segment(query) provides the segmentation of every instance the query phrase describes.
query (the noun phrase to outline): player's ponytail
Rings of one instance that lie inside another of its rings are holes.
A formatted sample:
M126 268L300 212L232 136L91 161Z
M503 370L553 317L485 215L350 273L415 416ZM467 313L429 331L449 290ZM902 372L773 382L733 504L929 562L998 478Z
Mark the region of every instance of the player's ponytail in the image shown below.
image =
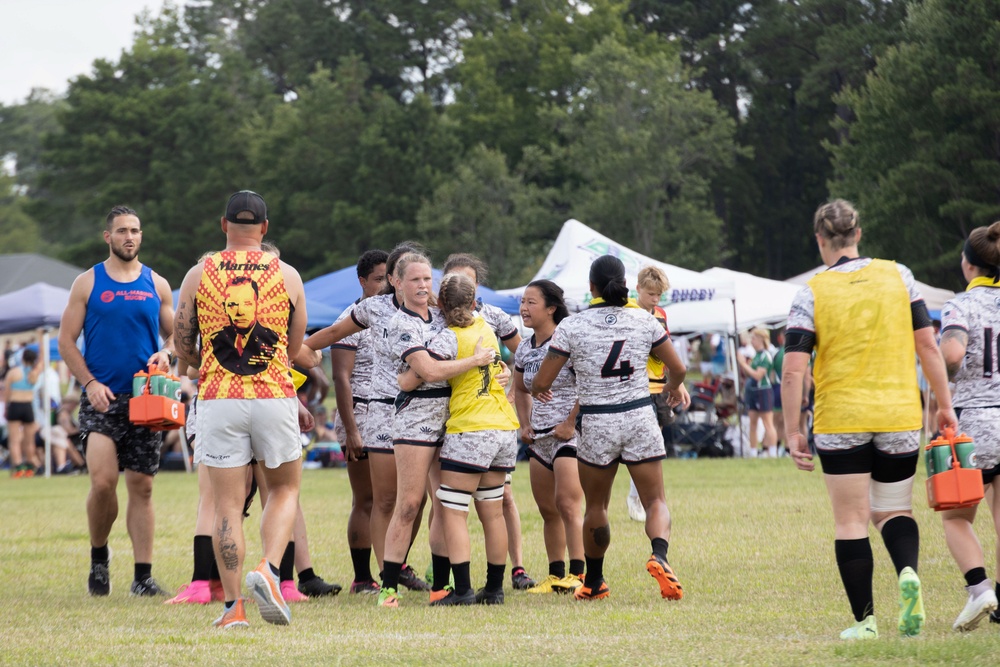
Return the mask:
M465 328L473 324L474 318L472 312L475 308L476 286L470 278L462 274L449 274L443 278L439 290L438 305L446 322L449 327Z
M613 306L625 306L628 299L628 290L625 280L625 271L623 263L617 258L610 255L604 255L595 260L591 266L589 276L590 282L597 290L606 303Z
M979 227L971 231L963 249L963 254L969 263L983 270L983 273L997 282L1000 278L1000 220L987 227Z
M555 309L552 315L553 321L557 325L564 319L569 316L569 312L564 300L564 290L552 281L543 279L534 281L528 284L527 287L532 287L540 291L546 307L554 307Z

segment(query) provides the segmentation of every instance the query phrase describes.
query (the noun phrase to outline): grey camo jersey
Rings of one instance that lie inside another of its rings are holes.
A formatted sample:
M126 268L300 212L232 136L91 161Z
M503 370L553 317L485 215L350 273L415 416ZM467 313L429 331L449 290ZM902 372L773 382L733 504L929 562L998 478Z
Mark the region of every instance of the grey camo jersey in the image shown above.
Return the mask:
M987 286L978 286L957 295L946 303L941 311L942 333L957 329L968 334L966 353L961 366L954 380L953 403L955 408L1000 407L1000 324L1000 289Z
M646 365L651 349L670 337L651 314L641 309L612 306L594 307L566 318L558 326L549 346L551 351L569 356L575 369L577 391L581 406L604 405L618 405L650 397Z
M396 366L393 362L389 340L390 322L398 310L398 303L393 295L377 295L363 300L355 305L351 315L357 325L370 331L370 340L372 344L372 374L368 399L394 399L399 391L396 375Z
M355 351L354 366L350 378L352 396L365 399L369 398L374 364L374 353L371 329L363 329L333 344L330 349L341 349ZM339 322L351 315L359 301L346 308L336 321Z
M532 400L531 426L536 431L550 429L567 419L577 400L576 378L574 373L572 360L568 360L556 377L552 386L553 400L546 402ZM514 355L514 367L517 372L522 373L525 388L530 391L531 384L548 350L551 339L547 340L536 346L535 335L521 341Z
M796 295L793 300L786 329L797 329L815 332L815 299L810 287L806 284ZM907 289L912 303L923 299L912 273L905 265L895 263ZM826 269L832 271L846 273L857 271L867 267L871 262L872 258L862 257Z
M477 300L476 312L487 322L500 342L508 340L517 334L518 330L508 314L498 307Z
M389 332L389 341L392 358L397 374L406 371L409 367L404 358L409 354L419 350L425 350L437 334L446 328L446 324L440 310L434 306L429 309L430 321L426 321L421 317L404 307L399 310L390 323ZM426 382L417 389L422 390L449 387L447 380L431 383ZM398 392L398 383L394 379L394 383Z

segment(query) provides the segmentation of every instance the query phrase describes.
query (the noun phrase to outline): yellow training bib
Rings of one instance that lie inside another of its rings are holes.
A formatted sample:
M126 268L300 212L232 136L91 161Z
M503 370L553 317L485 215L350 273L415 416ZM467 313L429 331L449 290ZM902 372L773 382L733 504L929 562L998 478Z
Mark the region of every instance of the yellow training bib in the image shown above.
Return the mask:
M520 427L515 411L508 400L505 392L495 378L501 369L499 361L488 366L475 368L449 380L452 390L450 402L450 416L447 423L447 433L459 433L489 430L512 430ZM458 349L456 359L466 358L473 355L476 344L482 337L484 346L493 348L499 357L499 345L492 329L481 317L476 317L474 324L464 328L450 327L457 339Z

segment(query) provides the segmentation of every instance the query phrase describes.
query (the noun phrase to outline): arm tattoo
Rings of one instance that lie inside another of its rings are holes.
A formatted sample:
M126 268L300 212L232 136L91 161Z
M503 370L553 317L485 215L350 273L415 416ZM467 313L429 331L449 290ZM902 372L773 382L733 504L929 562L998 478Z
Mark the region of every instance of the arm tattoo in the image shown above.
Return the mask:
M219 550L225 569L229 571L237 571L238 567L238 548L236 543L232 536L232 530L229 526L227 518L223 518L221 527L218 532L219 543Z
M177 331L175 331L175 345L185 358L189 360L198 359L197 346L197 338L199 331L197 315L197 309L192 309L191 315L188 315L188 304L182 302L179 304L177 316Z
M968 340L968 333L960 329L947 329L942 333L941 340L941 346L943 347L946 341L953 340L960 344L963 348L967 348ZM953 363L946 363L946 367L949 381L953 381L959 370L961 369L963 358Z
M548 359L557 360L565 358L564 356L554 352L551 350L547 350L545 357L546 361Z

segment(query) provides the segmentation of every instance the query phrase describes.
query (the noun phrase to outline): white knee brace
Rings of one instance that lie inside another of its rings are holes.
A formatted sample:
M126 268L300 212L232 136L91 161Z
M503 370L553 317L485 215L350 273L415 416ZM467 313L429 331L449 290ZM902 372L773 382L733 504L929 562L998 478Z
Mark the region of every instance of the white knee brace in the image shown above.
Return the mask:
M443 507L459 511L469 512L469 507L471 500L472 494L443 485L442 484L436 492L436 496L441 502Z
M504 494L504 485L500 485L495 487L479 487L471 496L477 501L502 501Z
M872 480L870 488L870 507L872 512L908 511L912 509L912 491L914 475L907 479L889 483Z

